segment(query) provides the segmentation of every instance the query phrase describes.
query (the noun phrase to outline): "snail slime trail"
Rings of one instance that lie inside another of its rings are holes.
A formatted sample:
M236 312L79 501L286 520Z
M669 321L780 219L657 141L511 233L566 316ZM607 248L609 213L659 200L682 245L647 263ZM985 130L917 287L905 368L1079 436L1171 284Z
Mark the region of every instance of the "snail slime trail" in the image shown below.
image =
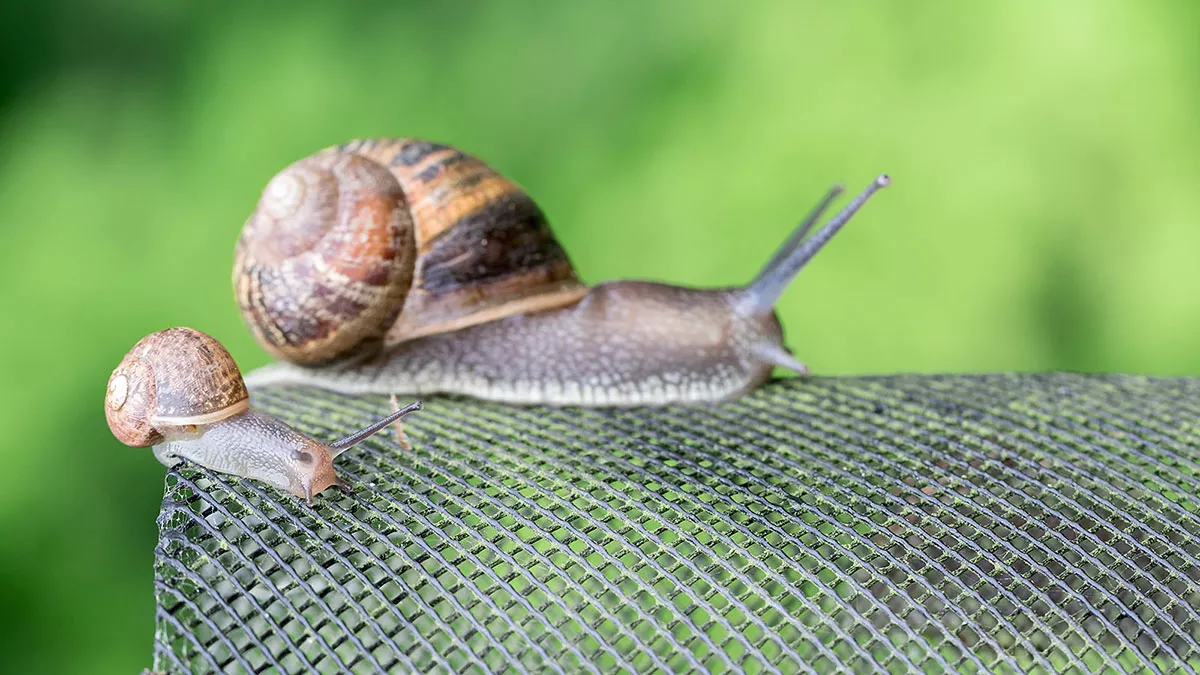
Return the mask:
M541 210L525 192L478 159L452 147L413 139L358 140L320 151L287 167L269 182L237 241L233 282L242 317L260 344L280 361L250 374L249 386L311 385L345 393L457 394L520 404L623 406L713 402L734 399L764 383L777 365L805 375L808 369L787 349L774 305L797 274L889 178L881 174L832 218L809 234L841 190L832 188L745 287L698 289L644 281L613 281L587 286L579 280Z

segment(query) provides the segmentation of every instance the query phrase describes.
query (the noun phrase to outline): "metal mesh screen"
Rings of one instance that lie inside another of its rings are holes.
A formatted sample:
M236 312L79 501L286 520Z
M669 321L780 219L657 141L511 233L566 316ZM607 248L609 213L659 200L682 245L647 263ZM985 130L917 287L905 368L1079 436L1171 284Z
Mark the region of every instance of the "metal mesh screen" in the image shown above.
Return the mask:
M190 468L167 474L156 559L155 668L172 671L289 672L307 671L780 672L844 670L906 672L1189 672L1200 665L1200 380L1043 375L808 379L777 382L736 403L708 408L601 410L519 408L438 397L405 423L413 451L400 450L393 435L382 435L338 459L339 471L358 488L352 497L328 490L314 508L265 486ZM305 388L256 392L256 404L321 437L334 438L387 410L387 397L342 397Z

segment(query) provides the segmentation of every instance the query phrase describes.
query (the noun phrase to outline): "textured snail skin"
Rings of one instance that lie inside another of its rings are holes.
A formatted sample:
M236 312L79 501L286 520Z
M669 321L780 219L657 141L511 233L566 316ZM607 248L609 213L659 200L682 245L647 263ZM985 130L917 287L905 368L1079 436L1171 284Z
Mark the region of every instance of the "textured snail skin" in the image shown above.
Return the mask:
M336 475L333 466L333 454L328 446L307 437L275 418L252 410L244 412L210 425L164 429L164 440L154 446L155 457L166 466L173 467L185 459L215 471L261 481L312 502L312 498L331 486L347 487Z
M344 393L460 394L483 399L523 404L626 406L731 400L767 381L775 364L759 355L760 349L782 346L782 331L775 315L747 316L734 310L734 292L693 289L648 282L624 281L596 285L581 301L569 307L513 316L444 334L429 336L398 345L380 358L350 366L313 368L280 362L249 373L246 380L250 388L276 384L307 384Z

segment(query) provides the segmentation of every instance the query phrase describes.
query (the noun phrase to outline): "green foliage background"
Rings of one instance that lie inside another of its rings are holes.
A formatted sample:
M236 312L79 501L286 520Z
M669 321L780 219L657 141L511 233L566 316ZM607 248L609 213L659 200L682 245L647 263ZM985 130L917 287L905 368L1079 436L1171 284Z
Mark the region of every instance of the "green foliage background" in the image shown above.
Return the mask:
M746 281L829 184L842 180L853 191L884 170L896 180L806 272L779 308L793 348L818 373L1072 369L1171 374L1200 374L1200 190L1200 49L1194 35L1200 7L1188 2L1099 3L1090 1L975 3L762 2L516 3L189 3L155 0L59 0L0 7L0 299L5 307L0 465L0 671L128 673L149 664L153 610L151 570L162 469L147 452L123 448L106 432L101 406L106 377L128 348L147 332L174 325L192 325L220 338L247 369L266 362L237 316L228 279L235 237L267 179L288 163L327 145L366 135L414 135L459 145L519 181L540 201L585 280L638 276L688 284L727 285Z

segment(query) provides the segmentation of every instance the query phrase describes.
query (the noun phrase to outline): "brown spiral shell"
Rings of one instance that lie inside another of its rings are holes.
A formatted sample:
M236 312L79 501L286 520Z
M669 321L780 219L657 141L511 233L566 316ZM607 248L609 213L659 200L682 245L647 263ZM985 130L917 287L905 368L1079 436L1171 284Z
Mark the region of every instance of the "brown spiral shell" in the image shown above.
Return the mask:
M273 179L241 235L233 278L244 317L263 346L277 356L304 364L326 361L348 353L360 339L383 337L386 344L453 330L523 312L566 305L579 299L586 291L536 203L517 186L474 157L447 146L414 139L355 140L322 151L293 165ZM345 199L359 193L340 182L349 174L323 168L351 166L369 176L376 186L394 186L375 212L361 213L362 198ZM387 220L385 206L396 205L390 220L399 231L390 248L378 229ZM287 201L272 196L299 189L274 185L281 180L301 180L306 189ZM351 224L367 233L355 235L341 229ZM340 271L356 265L357 275ZM375 246L359 244L366 238Z
M110 376L105 402L105 413L111 431L121 442L134 447L145 447L163 440L161 429L172 426L209 424L247 410L249 397L240 372L228 351L215 339L200 331L182 326L150 334L134 345Z
M411 219L401 187L386 167L352 153L322 153L300 160L276 175L267 185L238 242L233 277L237 299L245 321L264 348L277 357L304 363L316 363L333 359L365 340L382 337L399 312L411 282L414 251Z

